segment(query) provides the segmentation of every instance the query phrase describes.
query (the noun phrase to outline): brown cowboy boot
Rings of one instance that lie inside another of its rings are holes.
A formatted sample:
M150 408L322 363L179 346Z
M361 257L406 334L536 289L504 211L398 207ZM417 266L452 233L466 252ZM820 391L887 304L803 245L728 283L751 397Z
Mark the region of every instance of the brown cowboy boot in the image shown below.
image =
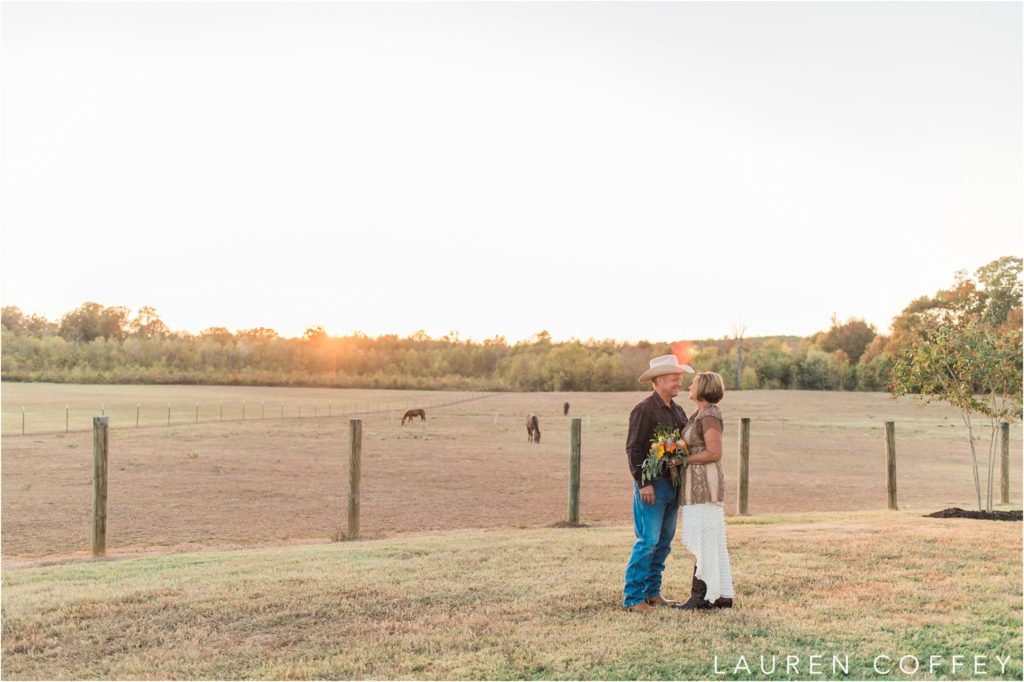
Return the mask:
M680 603L674 600L668 600L659 595L651 597L647 597L645 600L647 604L654 606L674 606Z
M690 598L684 603L677 605L676 608L687 609L708 609L712 608L712 604L705 599L706 591L706 584L701 580L696 578L696 567L695 565Z

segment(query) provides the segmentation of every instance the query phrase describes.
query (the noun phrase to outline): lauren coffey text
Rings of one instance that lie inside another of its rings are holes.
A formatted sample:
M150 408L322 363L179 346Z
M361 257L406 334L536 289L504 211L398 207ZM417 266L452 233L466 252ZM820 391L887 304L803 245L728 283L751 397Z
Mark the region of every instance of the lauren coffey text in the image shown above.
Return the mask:
M946 655L896 655L880 654L858 669L859 664L852 669L849 654L767 655L757 655L729 657L714 655L713 670L715 675L742 675L746 677L798 676L805 678L819 676L823 677L848 676L859 677L863 674L888 675L948 675L960 678L977 677L1001 677L1005 675L1007 665L1014 659L1009 655L963 654Z

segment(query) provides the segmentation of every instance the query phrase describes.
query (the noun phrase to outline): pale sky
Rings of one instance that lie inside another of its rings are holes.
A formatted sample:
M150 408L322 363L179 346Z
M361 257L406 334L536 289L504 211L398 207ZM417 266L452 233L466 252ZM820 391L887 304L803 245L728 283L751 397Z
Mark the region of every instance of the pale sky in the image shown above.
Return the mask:
M272 327L290 337L318 323L334 334L427 333L523 339L544 328L556 337L668 340L725 336L742 320L749 336L811 333L828 327L831 315L862 317L882 330L913 298L952 284L955 271L1024 252L1022 152L1022 3L542 3L29 3L2 3L2 275L1 302L54 318L90 299L106 305L154 306L171 329Z

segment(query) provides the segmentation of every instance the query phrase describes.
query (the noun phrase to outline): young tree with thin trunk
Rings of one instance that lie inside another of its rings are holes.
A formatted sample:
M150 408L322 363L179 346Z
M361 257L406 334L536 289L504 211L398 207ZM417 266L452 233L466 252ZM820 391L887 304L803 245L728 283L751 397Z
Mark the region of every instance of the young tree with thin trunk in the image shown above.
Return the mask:
M967 430L978 509L992 512L995 460L1000 421L1014 422L1021 417L1022 397L1021 259L1009 257L994 261L976 271L980 285L960 272L955 287L941 292L933 299L920 299L895 320L893 325L901 346L890 377L889 390L896 396L915 394L925 402L943 400L958 409ZM976 444L979 418L989 423L987 496L983 508Z

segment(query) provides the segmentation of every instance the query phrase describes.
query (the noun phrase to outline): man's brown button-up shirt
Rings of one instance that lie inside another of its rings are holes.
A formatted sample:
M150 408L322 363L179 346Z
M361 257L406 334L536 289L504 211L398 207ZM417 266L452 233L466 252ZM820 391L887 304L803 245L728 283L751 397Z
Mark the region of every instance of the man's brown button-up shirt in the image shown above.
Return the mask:
M668 406L655 391L650 396L636 405L630 414L626 448L631 475L640 487L647 484L641 483L641 467L649 453L652 437L657 426L662 424L672 430L676 429L683 430L687 423L687 418L682 408L673 401ZM659 477L670 478L670 472L668 467L664 467Z

